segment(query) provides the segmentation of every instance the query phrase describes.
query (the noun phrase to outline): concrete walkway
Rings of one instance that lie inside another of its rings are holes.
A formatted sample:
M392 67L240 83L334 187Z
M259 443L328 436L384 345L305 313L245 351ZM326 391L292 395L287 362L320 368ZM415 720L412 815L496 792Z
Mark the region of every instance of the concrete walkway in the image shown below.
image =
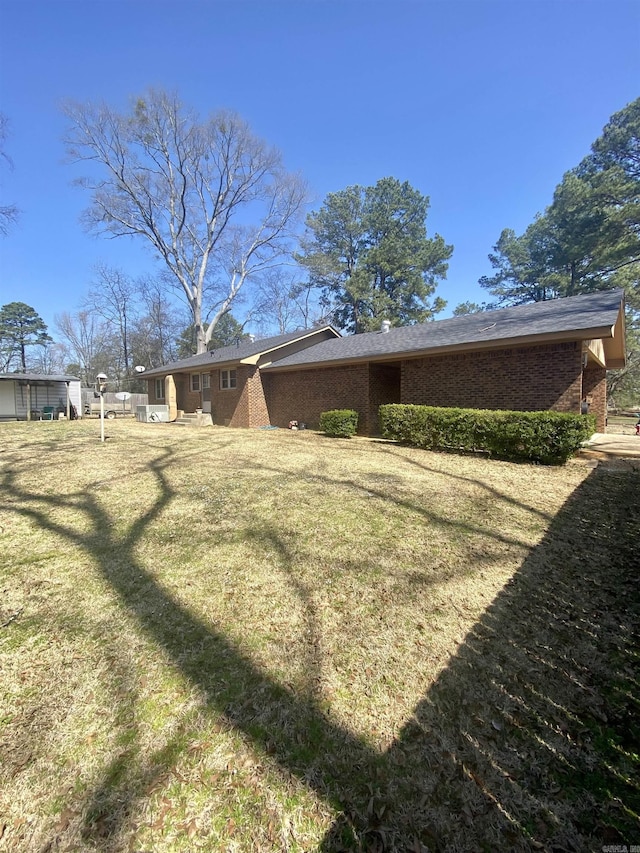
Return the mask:
M595 433L584 446L583 450L579 452L579 456L604 459L609 458L640 458L640 436L624 434L606 433Z

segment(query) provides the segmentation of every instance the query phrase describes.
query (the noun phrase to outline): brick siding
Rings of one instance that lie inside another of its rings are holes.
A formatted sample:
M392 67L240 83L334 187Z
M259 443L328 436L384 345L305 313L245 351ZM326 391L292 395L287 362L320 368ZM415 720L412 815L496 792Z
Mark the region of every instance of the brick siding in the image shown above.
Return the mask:
M587 396L589 400L589 412L596 415L598 432L605 432L606 426L607 404L606 375L606 370L598 364L590 364L584 371L582 379L582 396Z
M262 374L257 366L237 365L237 389L220 390L220 369L210 371L212 419L215 424L242 427L257 427L270 424L285 428L293 418L317 429L322 411L339 408L355 409L359 414L359 433L374 434L378 431L378 408L382 403L397 402L440 406L533 411L552 410L579 413L582 396L589 395L590 411L596 415L598 431L604 431L606 420L606 371L595 364L582 371L580 341L536 346L438 355L383 364L378 363L295 370ZM201 402L200 393L190 391L189 374L175 374L178 408L193 412ZM154 383L149 381L150 400L154 392Z
M211 370L211 411L213 423L226 426L248 426L248 406L242 376L242 369L236 369L237 385L236 389L220 389L220 369Z
M215 424L237 427L257 427L269 424L269 414L266 405L261 375L258 367L247 365L238 365L236 369L237 388L233 389L220 389L220 370L213 370L211 376L211 397L212 419Z
M270 424L270 418L265 395L262 375L257 367L247 367L247 374L246 383L249 413L249 426L254 427L266 426Z
M379 407L385 403L401 403L401 367L400 363L388 364L372 363L369 368L369 415L368 420L369 434L377 434L379 430Z
M398 366L393 364L358 365L268 374L263 378L271 423L285 427L292 418L304 421L311 427L317 427L320 412L335 408L353 408L359 412L359 433L376 434L378 426L377 411L381 403L391 402L490 409L536 411L552 410L579 413L583 387L580 342L571 342L538 346L441 355L401 361L401 379L398 387ZM604 416L602 379L599 375L592 383L592 410L599 419Z
M275 426L286 427L291 420L303 422L313 429L318 427L321 412L333 409L348 408L359 412L359 431L366 434L369 430L369 365L362 365L302 370L279 373L269 373L262 375L270 423Z
M581 348L578 342L432 356L421 359L402 361L402 399L404 403L505 410L511 409L527 411L553 410L579 413L582 387L581 378Z
M193 412L202 405L202 400L201 391L191 391L191 374L179 374L174 376L174 380L176 387L176 392L177 408L187 412Z

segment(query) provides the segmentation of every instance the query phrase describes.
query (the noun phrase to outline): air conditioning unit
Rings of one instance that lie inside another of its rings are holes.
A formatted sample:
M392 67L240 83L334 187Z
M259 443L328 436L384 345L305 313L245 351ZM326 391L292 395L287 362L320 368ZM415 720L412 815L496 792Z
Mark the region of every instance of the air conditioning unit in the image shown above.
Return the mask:
M156 422L169 423L169 409L168 405L160 404L153 404L151 405L142 405L136 407L136 420L143 423L151 423Z

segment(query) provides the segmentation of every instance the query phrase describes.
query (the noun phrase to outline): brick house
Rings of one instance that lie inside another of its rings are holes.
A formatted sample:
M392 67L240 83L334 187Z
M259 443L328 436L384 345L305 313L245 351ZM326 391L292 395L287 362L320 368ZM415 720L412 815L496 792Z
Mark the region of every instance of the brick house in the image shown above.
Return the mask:
M236 426L287 425L293 418L316 427L322 410L351 407L359 412L359 431L366 434L376 433L378 406L392 402L530 411L551 410L579 413L585 396L597 420L598 431L604 431L606 420L606 370L625 366L623 291L613 290L519 306L417 325L384 329L380 332L342 337L330 327L245 343L148 371L150 401L162 402L162 379L169 374L175 377L178 408L188 411L209 403L214 423Z
M320 328L304 330L259 340L239 340L237 344L194 356L147 371L144 375L148 382L149 403L163 404L169 400L171 387L175 388L176 410L184 412L195 412L198 407L211 414L213 423L226 426L255 427L269 425L270 419L262 379L262 370L275 360L294 354L300 349L314 346L330 338L337 338L340 334L328 325Z

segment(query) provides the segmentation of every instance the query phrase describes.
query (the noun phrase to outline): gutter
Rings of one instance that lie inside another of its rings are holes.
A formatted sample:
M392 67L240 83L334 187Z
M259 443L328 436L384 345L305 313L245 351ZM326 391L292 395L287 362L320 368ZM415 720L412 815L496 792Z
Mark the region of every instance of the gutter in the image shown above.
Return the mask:
M302 361L281 366L277 362L261 367L269 372L282 372L301 369L321 369L328 366L342 366L374 362L386 362L428 357L445 353L480 351L491 349L507 349L517 346L541 345L600 338L613 338L615 326L600 327L536 335L520 336L511 339L503 338L443 345L433 347L385 353L373 353L341 358L328 359L320 361Z

